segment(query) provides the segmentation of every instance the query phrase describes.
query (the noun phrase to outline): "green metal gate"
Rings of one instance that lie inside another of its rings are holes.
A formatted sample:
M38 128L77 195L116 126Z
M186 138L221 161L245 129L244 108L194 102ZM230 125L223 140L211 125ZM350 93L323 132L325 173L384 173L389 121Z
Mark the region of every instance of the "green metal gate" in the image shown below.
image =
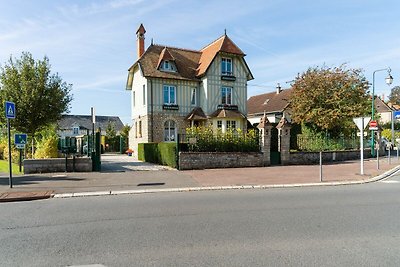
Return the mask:
M281 163L281 154L279 150L279 140L278 129L275 127L274 126L271 130L271 146L270 155L271 165L280 165Z

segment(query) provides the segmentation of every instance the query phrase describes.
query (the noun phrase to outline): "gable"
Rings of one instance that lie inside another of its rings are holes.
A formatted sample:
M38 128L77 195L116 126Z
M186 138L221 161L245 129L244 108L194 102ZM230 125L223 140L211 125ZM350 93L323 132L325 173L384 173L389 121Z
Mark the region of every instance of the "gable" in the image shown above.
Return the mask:
M224 35L199 51L190 50L151 44L144 53L138 60L129 70L127 85L127 89L131 88L133 80L132 74L136 67L139 65L143 73L143 76L148 77L172 79L199 81L202 76L204 76L216 57L220 54L226 54L232 57L239 58L246 70L247 74L247 80L254 79L247 64L243 58L245 55L227 35ZM161 68L164 61L169 61L173 62L175 69L165 71L165 70Z

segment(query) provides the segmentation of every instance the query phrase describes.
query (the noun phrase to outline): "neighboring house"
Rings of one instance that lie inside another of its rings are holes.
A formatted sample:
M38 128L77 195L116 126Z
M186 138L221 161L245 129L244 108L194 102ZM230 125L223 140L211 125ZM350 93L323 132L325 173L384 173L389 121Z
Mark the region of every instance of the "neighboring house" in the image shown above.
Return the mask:
M376 110L376 113L380 115L379 122L379 124L384 124L386 123L391 122L392 116L392 110L393 112L394 108L392 108L387 104L379 97L377 95L374 102Z
M271 123L278 123L283 116L290 122L290 113L287 109L289 104L289 100L292 89L286 89L282 90L278 83L276 91L268 93L258 95L250 97L247 102L247 109L248 107L247 117L250 123L253 125L260 123L260 119L264 116L264 112Z
M74 137L76 140L77 151L82 151L82 147L84 144L84 136L92 134L93 124L91 115L62 115L62 117L58 123L58 127L59 129L57 133L61 139L65 139L65 137ZM118 116L99 116L95 115L95 131L97 131L100 127L101 131L102 141L103 147L105 141L104 136L106 135L106 131L107 127L110 123L114 124L115 129L118 136L124 125Z
M152 44L145 50L144 46L145 32L146 32L142 24L137 31L137 45L138 59L129 69L126 89L131 90L132 124L129 141L129 146L137 153L137 143L175 141L178 133L183 132L187 127L197 125L208 125L214 128L219 128L223 131L229 128L240 128L246 131L247 123L246 117L247 111L247 81L254 79L244 59L245 55L226 34L225 34L199 51Z

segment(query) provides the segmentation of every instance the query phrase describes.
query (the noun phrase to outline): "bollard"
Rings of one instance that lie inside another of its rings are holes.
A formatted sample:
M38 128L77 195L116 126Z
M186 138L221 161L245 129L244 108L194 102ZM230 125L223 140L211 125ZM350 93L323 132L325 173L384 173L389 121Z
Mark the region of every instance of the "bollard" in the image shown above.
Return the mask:
M320 151L320 182L324 181L323 180L323 178L322 175L323 177L322 172L322 151Z

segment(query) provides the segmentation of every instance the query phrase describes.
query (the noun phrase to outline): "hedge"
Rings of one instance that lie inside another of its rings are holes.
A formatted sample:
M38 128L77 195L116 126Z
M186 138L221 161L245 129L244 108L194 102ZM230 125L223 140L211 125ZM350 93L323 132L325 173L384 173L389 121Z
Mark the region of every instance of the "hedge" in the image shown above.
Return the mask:
M173 168L177 168L176 161L176 143L138 143L138 159L144 161L169 166Z

